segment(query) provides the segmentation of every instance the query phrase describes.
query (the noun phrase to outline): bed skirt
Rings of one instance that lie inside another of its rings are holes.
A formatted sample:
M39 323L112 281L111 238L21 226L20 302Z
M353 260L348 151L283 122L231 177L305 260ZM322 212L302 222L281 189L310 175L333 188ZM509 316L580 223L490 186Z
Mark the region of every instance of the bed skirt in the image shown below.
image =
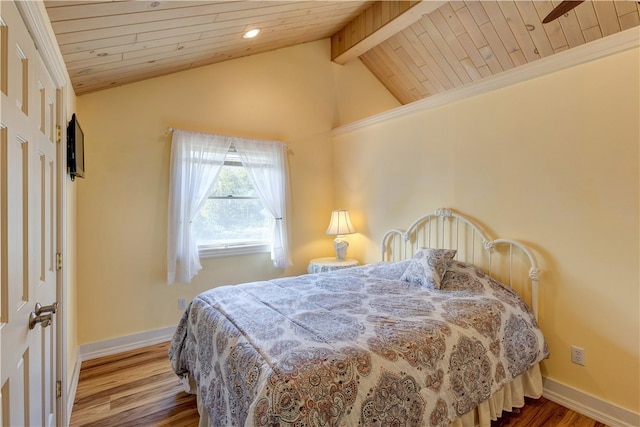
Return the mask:
M526 372L517 377L471 411L452 422L448 427L490 427L492 420L496 420L501 416L504 411L510 412L515 408L522 408L525 404L525 397L536 398L541 398L543 391L542 377L539 364L538 362ZM199 427L209 427L209 418L207 412L201 405L200 399L198 394L198 411L200 415ZM193 379L185 377L183 383L186 392L193 394L197 394L197 387Z
M543 391L542 377L539 364L538 362L527 371L508 383L500 390L495 393L487 400L480 404L473 410L452 422L448 427L468 427L472 426L481 427L490 427L491 421L496 420L501 416L503 411L510 412L515 408L522 408L525 404L525 397L536 398L541 398Z

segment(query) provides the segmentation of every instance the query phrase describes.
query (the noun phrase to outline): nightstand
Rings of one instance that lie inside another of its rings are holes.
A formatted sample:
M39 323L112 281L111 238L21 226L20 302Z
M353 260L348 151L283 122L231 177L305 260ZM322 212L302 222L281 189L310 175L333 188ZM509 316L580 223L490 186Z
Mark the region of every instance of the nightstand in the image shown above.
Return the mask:
M307 272L312 274L313 273L318 273L325 272L357 266L360 265L358 261L354 259L349 259L339 260L334 257L327 257L323 258L317 258L311 260L308 266Z

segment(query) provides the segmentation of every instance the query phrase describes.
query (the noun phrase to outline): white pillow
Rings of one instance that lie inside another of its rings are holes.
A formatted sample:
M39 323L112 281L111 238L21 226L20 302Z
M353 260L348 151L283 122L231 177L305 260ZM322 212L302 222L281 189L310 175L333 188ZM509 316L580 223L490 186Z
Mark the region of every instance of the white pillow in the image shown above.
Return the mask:
M420 248L415 254L400 280L407 282L422 285L434 289L440 289L443 277L446 272L450 262L456 254L458 250L446 249Z

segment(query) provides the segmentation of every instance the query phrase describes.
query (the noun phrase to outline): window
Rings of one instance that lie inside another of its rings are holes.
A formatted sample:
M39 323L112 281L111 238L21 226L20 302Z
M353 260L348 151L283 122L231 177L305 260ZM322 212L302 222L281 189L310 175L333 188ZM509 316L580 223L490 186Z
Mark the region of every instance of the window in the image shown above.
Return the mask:
M287 218L288 171L286 155L286 145L280 142L258 140L180 130L173 130L172 137L168 210L167 255L167 283L189 282L202 267L199 261L199 243L204 252L219 254L237 253L239 249L255 251L262 243L269 247L274 267L285 268L291 265L288 246Z
M233 145L227 155L216 180L212 191L194 219L193 224L194 235L198 244L200 256L207 257L241 253L269 252L270 247L274 220L268 209L264 206L244 167Z

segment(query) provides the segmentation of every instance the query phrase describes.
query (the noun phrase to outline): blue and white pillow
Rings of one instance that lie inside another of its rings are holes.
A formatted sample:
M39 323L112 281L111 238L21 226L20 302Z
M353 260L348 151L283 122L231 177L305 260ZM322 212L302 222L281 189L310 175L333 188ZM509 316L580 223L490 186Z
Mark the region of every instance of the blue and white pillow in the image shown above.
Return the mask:
M428 287L434 289L440 289L443 278L451 261L457 253L457 250L447 249L420 248L415 254L400 280L403 281Z

